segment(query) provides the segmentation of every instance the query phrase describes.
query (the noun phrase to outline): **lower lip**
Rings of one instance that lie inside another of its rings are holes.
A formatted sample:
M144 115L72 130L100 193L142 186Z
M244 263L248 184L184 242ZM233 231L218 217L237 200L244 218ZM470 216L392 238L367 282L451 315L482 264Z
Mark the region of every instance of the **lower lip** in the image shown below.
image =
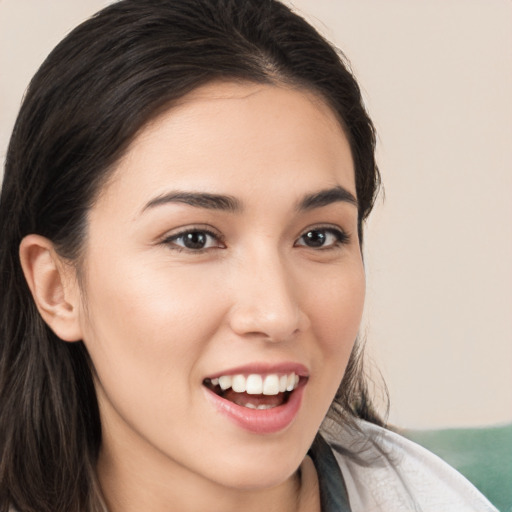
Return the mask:
M287 428L293 421L300 410L305 383L301 383L291 394L285 404L267 410L250 409L236 404L219 396L208 388L204 387L207 398L211 401L218 411L226 416L237 425L250 432L261 434L270 434L279 432Z

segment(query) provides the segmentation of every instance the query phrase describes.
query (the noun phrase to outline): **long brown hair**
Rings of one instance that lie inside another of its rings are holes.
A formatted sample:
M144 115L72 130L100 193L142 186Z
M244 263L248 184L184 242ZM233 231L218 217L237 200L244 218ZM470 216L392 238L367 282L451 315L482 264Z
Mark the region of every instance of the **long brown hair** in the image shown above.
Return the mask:
M348 138L354 161L361 241L363 224L372 207L380 180L374 157L375 131L363 105L360 91L343 55L322 38L309 24L276 0L123 0L104 9L70 33L52 52L31 81L17 120L8 149L0 209L0 511L6 512L11 504L21 512L71 512L104 510L95 475L95 466L101 441L101 425L88 354L82 342L66 343L56 337L39 316L21 271L18 255L20 240L32 232L49 238L62 256L79 263L86 236L86 216L109 172L138 132L151 118L197 87L215 79L273 83L284 83L311 90L323 97L337 115ZM361 366L360 346L356 346L331 412L342 422L356 416L379 422L371 406Z

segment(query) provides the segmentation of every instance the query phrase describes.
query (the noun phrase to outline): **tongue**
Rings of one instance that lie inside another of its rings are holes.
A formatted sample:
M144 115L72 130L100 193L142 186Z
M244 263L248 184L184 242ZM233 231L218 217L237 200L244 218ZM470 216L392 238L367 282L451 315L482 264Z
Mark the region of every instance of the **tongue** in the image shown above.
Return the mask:
M257 395L236 392L231 389L224 391L222 397L238 405L245 406L249 403L256 407L263 405L274 407L282 405L285 400L284 393L280 393L276 395L265 395L261 394Z

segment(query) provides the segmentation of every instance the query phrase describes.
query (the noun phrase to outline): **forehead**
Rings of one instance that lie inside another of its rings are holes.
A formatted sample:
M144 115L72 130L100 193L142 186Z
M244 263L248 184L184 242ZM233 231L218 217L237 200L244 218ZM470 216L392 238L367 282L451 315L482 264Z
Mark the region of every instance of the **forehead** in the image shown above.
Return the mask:
M283 191L283 187L291 193L302 194L310 189L327 188L340 185L355 194L354 170L349 143L335 114L320 97L310 91L282 86L230 82L208 84L190 93L143 128L129 147L123 158L119 161L103 196L122 195L126 202L148 202L156 193L165 193L168 187L218 193L228 193L238 196L253 196L262 191L267 194L273 189Z

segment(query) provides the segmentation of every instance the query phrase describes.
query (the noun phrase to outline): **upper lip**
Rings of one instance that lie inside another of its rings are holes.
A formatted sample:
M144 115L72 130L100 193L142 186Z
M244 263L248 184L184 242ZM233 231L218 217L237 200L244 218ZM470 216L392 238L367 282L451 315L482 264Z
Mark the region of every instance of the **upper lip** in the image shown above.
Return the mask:
M243 375L257 374L261 375L278 374L288 374L293 372L300 377L309 377L309 370L303 364L292 362L285 362L274 364L264 363L253 363L239 366L216 372L204 378L213 379L223 376L244 374Z

